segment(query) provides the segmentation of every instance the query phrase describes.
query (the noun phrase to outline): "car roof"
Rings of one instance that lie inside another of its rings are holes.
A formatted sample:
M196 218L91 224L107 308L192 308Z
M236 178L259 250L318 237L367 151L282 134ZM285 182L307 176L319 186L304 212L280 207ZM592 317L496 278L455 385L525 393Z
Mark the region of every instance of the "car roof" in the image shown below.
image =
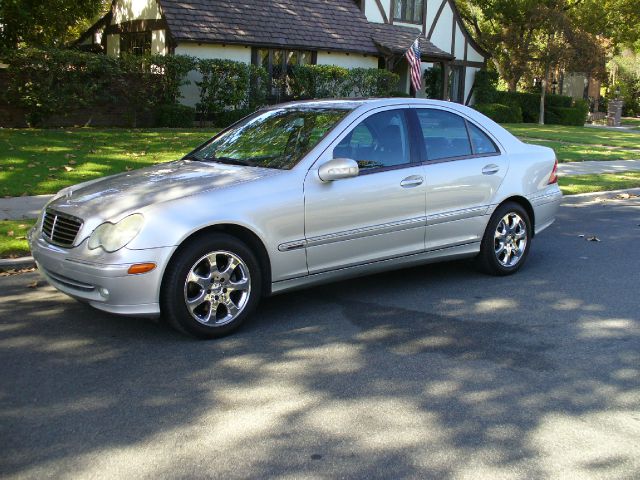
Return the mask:
M499 125L473 108L453 102L440 100L404 97L396 97L392 98L350 98L328 99L297 101L274 105L266 108L268 110L283 108L330 108L350 110L356 116L381 107L404 106L413 106L436 107L456 112L465 116L489 130L500 143L509 150L520 148L524 145L509 132Z

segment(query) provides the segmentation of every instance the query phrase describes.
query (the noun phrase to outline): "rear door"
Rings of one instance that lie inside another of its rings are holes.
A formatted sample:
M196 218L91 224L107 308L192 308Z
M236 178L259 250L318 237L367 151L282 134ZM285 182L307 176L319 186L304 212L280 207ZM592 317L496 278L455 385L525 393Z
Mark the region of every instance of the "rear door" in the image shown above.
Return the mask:
M487 219L485 215L498 189L505 177L508 167L507 157L500 151L498 145L484 129L458 114L448 110L436 108L422 108L416 107L415 111L423 142L422 152L425 169L427 230L426 235L426 246L427 250L449 247L479 241L482 237Z

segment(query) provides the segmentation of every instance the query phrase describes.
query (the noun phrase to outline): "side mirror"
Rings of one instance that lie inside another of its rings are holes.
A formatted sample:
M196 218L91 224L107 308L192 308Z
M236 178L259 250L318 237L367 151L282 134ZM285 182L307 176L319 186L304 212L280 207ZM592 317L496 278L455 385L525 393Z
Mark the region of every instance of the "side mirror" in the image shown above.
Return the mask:
M346 158L337 158L329 161L320 166L318 172L319 178L324 182L332 181L349 178L356 177L359 175L359 166L355 160Z

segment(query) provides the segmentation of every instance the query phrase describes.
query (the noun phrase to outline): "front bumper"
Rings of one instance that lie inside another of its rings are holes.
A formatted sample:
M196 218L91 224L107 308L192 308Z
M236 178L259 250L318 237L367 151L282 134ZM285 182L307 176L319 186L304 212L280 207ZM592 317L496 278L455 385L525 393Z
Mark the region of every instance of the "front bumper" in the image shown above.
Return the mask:
M39 230L33 230L29 236L30 248L41 275L54 287L67 295L88 303L95 308L112 313L133 316L156 316L160 315L159 298L162 275L175 247L168 247L140 250L132 250L125 248L111 254L88 250L86 240L78 246L70 249L59 248L44 241ZM156 263L156 269L144 274L134 275L126 273L132 264Z

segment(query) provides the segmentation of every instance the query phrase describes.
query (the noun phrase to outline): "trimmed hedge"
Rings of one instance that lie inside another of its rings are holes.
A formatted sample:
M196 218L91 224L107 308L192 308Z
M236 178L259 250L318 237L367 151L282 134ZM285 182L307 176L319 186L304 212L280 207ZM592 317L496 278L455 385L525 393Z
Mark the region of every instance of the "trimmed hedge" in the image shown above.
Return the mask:
M353 96L360 97L386 97L391 96L399 81L399 76L386 70L357 68L351 70L341 67L330 65L299 65L294 67L289 78L289 86L294 99L331 98Z
M521 108L518 106L497 104L496 102L491 104L477 104L473 107L481 113L498 123L522 123L523 119Z
M7 89L1 94L3 103L26 110L26 121L32 126L40 125L54 115L73 113L79 109L96 109L116 103L126 106L131 125L136 126L138 116L154 111L161 104L173 104L180 99L180 87L188 83L185 76L193 67L195 59L185 56L123 56L119 58L73 50L51 49L20 49L5 53L1 60L9 65L7 72Z
M497 90L498 76L496 72L483 70L476 73L474 88L476 102L481 105L492 104L499 104L504 106L519 107L522 114L522 121L526 123L538 123L540 115L540 93L510 92ZM571 108L573 104L573 97L558 95L545 95L545 122L550 123L548 112L551 112L551 119L557 121L561 120L567 122L573 113L563 112L557 109L566 108ZM577 122L577 118L571 118L571 121Z
M192 128L195 120L195 109L191 107L179 104L168 104L166 105L160 105L156 111L155 123L157 127L182 128Z

